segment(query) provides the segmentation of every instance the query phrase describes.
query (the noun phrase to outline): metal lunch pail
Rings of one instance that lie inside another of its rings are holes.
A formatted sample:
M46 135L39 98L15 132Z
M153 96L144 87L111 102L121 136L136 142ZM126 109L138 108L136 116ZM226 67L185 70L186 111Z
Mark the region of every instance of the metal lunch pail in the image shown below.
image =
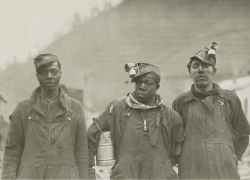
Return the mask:
M111 137L111 132L109 131L105 131L107 132L103 132L100 137L98 143L97 154L96 158L97 164L97 166L113 166L115 164L114 153L113 143Z

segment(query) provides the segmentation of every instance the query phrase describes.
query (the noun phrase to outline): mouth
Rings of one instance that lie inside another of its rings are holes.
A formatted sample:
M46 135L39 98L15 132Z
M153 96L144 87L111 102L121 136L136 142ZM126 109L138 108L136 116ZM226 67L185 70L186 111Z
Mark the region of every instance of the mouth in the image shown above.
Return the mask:
M54 85L54 83L45 83L45 85L50 86Z
M137 96L142 98L147 96L145 94L137 93Z
M206 78L206 76L199 76L197 77L198 79L202 78Z

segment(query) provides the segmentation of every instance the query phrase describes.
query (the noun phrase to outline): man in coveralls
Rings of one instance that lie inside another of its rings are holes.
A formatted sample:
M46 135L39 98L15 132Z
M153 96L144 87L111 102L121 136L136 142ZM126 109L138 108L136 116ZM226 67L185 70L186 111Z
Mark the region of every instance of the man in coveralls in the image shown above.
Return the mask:
M160 95L155 92L159 89L161 76L160 71L157 67L151 64L143 63L137 63L135 66L136 73L131 81L135 83L135 91L129 94L124 98L118 99L111 102L106 109L96 120L98 125L102 131L111 131L111 137L113 140L116 164L112 167L111 179L179 179L172 166L175 162L175 158L180 155L181 148L181 144L184 139L182 121L179 115L170 107L164 104ZM97 143L101 133L96 124L97 123L92 123L88 130L88 136L90 163L90 167L94 167L94 157L97 153Z
M181 115L186 135L178 165L179 165L178 173L181 179L239 179L238 169L237 171L238 162L241 158L249 142L250 127L242 109L241 103L237 95L232 91L221 89L218 84L213 82L213 78L216 72L216 58L215 53L218 46L217 42L212 42L209 48L200 51L190 58L190 60L187 66L189 73L193 80L194 84L191 86L191 90L178 96L173 103L173 108Z
M34 59L37 74L36 75L39 82L40 86L34 90L30 98L20 102L16 107L10 117L10 124L3 159L1 178L5 179L88 179L88 166L89 162L88 151L87 137L84 114L82 105L77 101L67 96L59 86L61 75L61 65L57 56L50 54L42 54Z

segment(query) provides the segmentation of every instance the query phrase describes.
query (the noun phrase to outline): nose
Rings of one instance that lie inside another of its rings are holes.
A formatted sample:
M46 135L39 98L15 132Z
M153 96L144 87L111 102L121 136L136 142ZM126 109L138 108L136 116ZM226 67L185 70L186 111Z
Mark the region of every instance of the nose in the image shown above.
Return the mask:
M52 78L52 73L49 71L46 78Z
M203 72L203 68L201 64L198 69L198 72Z
M146 86L144 82L142 82L139 88L145 90L146 88Z

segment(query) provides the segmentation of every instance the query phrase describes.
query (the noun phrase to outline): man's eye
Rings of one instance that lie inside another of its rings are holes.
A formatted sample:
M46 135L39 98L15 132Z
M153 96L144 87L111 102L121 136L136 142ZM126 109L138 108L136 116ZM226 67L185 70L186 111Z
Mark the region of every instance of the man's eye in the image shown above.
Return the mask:
M58 74L59 71L55 70L53 70L50 72L54 75Z
M47 72L43 71L42 71L38 73L41 75L44 76L48 75L47 74Z

